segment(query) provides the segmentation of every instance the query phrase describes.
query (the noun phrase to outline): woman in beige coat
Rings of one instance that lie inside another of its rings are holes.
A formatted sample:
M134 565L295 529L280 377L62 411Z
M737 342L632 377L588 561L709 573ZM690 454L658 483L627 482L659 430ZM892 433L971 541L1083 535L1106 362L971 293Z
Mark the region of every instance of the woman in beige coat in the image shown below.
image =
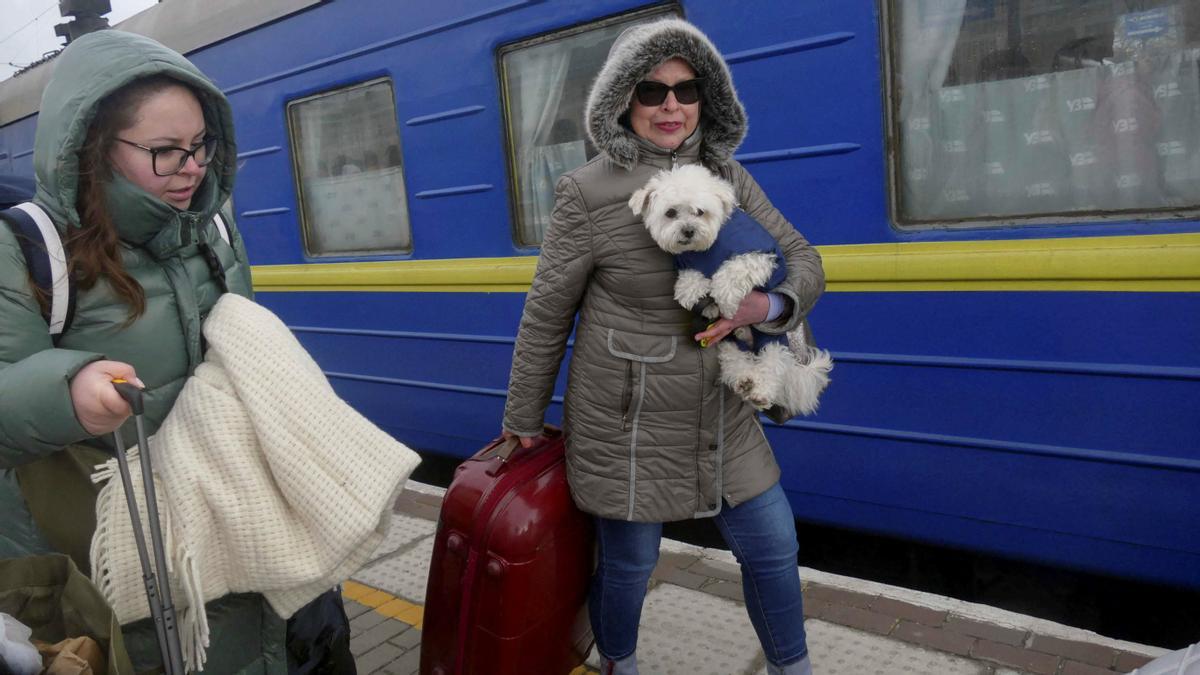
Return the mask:
M779 483L780 472L753 408L719 384L716 349L701 349L699 339L716 342L738 326L753 324L766 333L783 333L798 325L824 290L820 256L783 217L732 154L745 135L746 120L727 67L712 43L696 28L678 19L634 26L618 38L589 96L586 127L601 155L561 177L556 187L556 202L516 341L503 431L528 443L539 434L574 319L579 317L565 400L568 473L575 502L596 518L600 557L588 605L605 673L637 674L635 651L639 618L649 576L657 562L662 522L712 516L741 565L748 611L773 673L811 673L805 640L793 514ZM694 335L691 316L673 300L674 258L656 247L642 222L626 205L632 193L660 169L700 162L734 184L741 208L765 226L779 242L787 260L788 279L770 294L753 292L734 316Z

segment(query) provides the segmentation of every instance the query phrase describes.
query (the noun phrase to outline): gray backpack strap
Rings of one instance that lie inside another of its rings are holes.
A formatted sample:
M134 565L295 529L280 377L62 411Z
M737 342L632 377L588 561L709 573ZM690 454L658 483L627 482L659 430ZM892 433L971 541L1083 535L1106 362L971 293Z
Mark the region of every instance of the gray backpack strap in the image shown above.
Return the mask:
M18 239L29 273L35 284L49 299L49 312L45 317L52 340L57 344L63 332L69 327L74 311L74 289L70 280L64 246L57 229L47 213L33 202L24 202L0 213L4 220L9 223Z

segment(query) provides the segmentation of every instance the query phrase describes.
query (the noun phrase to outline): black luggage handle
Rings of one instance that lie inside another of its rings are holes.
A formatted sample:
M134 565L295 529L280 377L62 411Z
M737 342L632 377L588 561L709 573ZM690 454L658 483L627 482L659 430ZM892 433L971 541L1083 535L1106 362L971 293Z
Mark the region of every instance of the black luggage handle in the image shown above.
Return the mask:
M154 624L166 675L185 675L186 671L183 660L175 610L171 594L167 565L158 513L149 446L143 420L144 398L142 390L121 377L111 380L115 389L130 406L135 420L151 544L151 552L147 549L132 485L132 479L119 427L113 431L113 435L120 474L130 515L148 602Z

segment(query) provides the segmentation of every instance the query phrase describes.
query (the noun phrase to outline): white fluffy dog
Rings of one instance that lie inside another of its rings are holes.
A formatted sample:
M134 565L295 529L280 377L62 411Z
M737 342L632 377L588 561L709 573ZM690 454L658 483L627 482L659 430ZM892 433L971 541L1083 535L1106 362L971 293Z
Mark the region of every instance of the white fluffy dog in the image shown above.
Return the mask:
M641 215L650 235L661 249L676 256L676 263L680 270L675 287L674 298L685 308L700 312L706 319L731 318L751 290L769 291L786 278L786 263L778 243L762 225L736 207L736 197L732 186L700 165L687 165L660 172L633 194L628 204L636 215ZM832 362L829 354L806 343L803 323L786 335L769 335L747 327L739 328L732 339L723 340L718 346L722 381L759 410L781 407L787 417L815 412L820 394L828 384Z

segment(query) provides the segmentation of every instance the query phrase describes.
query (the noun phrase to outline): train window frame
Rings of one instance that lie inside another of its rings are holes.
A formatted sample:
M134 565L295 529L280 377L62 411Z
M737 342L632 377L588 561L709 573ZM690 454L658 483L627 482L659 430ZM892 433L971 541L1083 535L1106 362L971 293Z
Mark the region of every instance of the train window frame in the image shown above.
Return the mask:
M667 2L640 8L541 33L503 44L496 48L496 68L501 106L501 119L504 137L510 219L510 238L516 248L524 250L538 250L542 245L542 240L533 241L525 239L525 232L534 230L532 224L525 222L522 204L522 176L519 165L518 148L513 110L513 95L510 90L508 57L524 50L566 40L581 35L623 24L632 24L660 18L685 18L683 8L676 2ZM591 145L584 128L582 140L587 148ZM583 120L579 119L579 126L583 129Z
M900 232L913 233L934 230L994 230L1007 227L1046 226L1062 226L1145 222L1149 223L1200 219L1200 197L1193 203L1151 207L1111 208L1100 207L1026 213L961 215L952 217L912 217L906 212L902 149L903 123L900 112L902 103L899 71L901 35L899 0L878 0L880 23L881 78L883 85L885 171L889 217L892 227Z
M390 257L411 255L415 247L408 188L406 168L403 159L403 143L397 111L394 84L391 77L383 76L340 86L305 95L286 102L284 114L291 155L292 173L298 208L301 239L304 255L311 259L339 259L373 257ZM388 164L386 168L394 166L399 169L400 193L396 199L402 215L400 223L407 245L376 248L341 249L330 251L319 251L314 244L315 237L304 186L304 174L301 164L303 158L301 140L296 130L297 123L295 113L305 103L382 85L387 87L386 99L391 107L391 113L398 157L394 164Z

